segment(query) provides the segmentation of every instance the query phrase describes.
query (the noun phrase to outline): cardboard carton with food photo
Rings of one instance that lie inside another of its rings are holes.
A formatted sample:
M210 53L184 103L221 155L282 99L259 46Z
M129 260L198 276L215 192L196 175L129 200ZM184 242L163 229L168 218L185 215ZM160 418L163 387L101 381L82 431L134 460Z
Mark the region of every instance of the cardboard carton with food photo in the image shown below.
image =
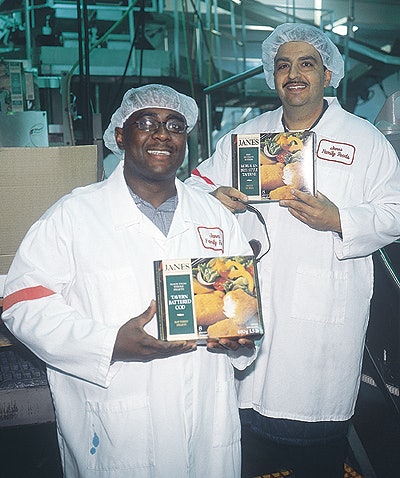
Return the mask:
M262 319L257 272L254 256L234 256L230 257L219 257L155 261L155 278L157 302L157 314L159 338L167 340L196 339L200 341L209 338L218 340L220 338L261 337L264 333Z
M304 131L300 132L259 133L247 134L232 134L233 186L238 189L249 197L249 202L278 201L282 199L292 199L293 197L290 192L291 188L299 189L314 195L316 191L315 176L315 133L311 131Z

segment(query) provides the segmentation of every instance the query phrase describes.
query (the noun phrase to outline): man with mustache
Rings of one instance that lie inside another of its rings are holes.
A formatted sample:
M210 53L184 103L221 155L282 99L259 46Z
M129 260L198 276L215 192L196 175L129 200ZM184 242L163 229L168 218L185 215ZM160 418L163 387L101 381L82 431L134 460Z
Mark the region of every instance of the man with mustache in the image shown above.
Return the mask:
M359 387L364 344L373 287L373 267L371 253L400 237L400 167L395 151L383 135L370 123L343 110L336 98L324 98L324 88L330 85L336 88L344 74L344 62L337 48L322 30L308 25L288 23L278 26L262 44L262 58L267 84L278 93L282 106L239 125L230 133L253 133L312 130L316 135L316 181L318 192L314 196L296 189L291 190L293 199L253 205L261 213L269 231L270 249L259 263L265 333L258 358L251 367L236 377L242 414L245 478L291 468L297 478L343 478L348 424L353 414ZM188 183L213 193L229 210L236 213L249 239L257 238L261 241L265 234L255 215L246 209L247 197L232 187L231 135L227 134L217 144L215 153L194 170ZM251 455L253 440L263 455ZM265 240L264 251L269 248Z
M251 254L251 249L235 218L213 197L185 185L176 178L176 172L184 160L188 134L197 123L198 109L195 100L167 86L155 84L127 90L104 135L105 145L122 159L108 180L77 189L57 202L30 230L20 246L6 280L3 319L12 332L47 364L47 373L54 403L64 478L139 478L240 477L240 425L232 363L241 368L254 359L254 341L244 338L236 340L221 339L196 348L196 341L165 342L157 338L153 260Z

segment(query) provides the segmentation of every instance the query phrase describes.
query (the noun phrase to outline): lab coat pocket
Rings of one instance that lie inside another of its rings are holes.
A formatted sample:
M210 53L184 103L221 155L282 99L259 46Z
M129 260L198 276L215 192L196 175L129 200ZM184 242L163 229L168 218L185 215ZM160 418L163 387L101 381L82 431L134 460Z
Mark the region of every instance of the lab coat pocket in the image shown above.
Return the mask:
M214 447L227 447L237 443L240 439L240 424L239 420L237 400L233 379L229 379L228 381L217 381L215 389L215 401L212 438Z
M297 269L293 294L291 317L295 319L307 320L322 323L343 324L345 320L347 297L349 287L347 271L335 271L324 269L302 266Z
M126 470L154 466L154 445L152 421L150 410L146 396L106 402L87 402L86 410L89 427L87 447L87 469L100 472L115 470Z
M120 267L112 270L99 270L94 273L87 274L85 280L86 295L89 303L85 308L90 310L93 317L102 318L102 321L112 325L122 323L137 314L142 312L146 308L141 306L141 291L137 279L130 268L124 268Z

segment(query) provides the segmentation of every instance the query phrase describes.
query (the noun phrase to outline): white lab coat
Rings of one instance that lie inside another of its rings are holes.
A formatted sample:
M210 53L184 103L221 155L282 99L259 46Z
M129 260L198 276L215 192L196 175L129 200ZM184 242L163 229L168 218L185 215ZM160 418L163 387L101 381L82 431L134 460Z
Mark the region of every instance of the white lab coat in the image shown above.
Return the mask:
M4 321L14 334L48 364L48 376L55 407L65 477L164 478L240 476L240 430L232 364L226 353L211 353L201 346L194 352L144 363L138 362L110 364L117 331L127 321L143 312L155 296L153 284L153 260L164 258L249 254L251 250L234 217L211 196L190 188L177 180L179 203L167 238L136 206L124 181L122 162L108 180L76 190L53 206L30 230L20 246L6 280ZM235 360L238 366L243 367L254 358L250 353ZM146 326L149 333L157 336L155 318ZM214 242L208 240L213 233Z
M373 286L373 269L371 253L400 237L400 171L398 159L392 146L373 125L343 110L336 99L328 98L329 107L314 130L317 135L316 167L317 189L335 203L339 209L343 234L343 240L336 233L315 231L297 220L277 203L257 204L267 224L272 250L261 260L260 275L265 335L257 360L245 372L239 373L237 383L241 408L253 408L264 416L309 421L347 420L353 413L359 387L363 349ZM205 190L231 184L231 150L229 133L220 140L212 157L199 165L187 183ZM282 131L282 107L238 126L234 132L241 133ZM262 241L266 251L265 232L253 212L247 212L237 216L249 239L254 237Z

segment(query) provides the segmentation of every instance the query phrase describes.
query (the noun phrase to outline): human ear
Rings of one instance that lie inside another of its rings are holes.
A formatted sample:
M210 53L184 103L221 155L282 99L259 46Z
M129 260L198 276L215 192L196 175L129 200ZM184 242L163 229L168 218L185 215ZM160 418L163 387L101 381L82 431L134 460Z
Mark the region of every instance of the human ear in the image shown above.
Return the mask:
M123 128L119 127L116 127L115 130L115 136L116 142L118 146L121 150L124 150L124 143L123 132Z
M324 83L324 87L325 87L329 86L332 76L332 72L330 70L326 69L325 68L324 75L325 78Z

